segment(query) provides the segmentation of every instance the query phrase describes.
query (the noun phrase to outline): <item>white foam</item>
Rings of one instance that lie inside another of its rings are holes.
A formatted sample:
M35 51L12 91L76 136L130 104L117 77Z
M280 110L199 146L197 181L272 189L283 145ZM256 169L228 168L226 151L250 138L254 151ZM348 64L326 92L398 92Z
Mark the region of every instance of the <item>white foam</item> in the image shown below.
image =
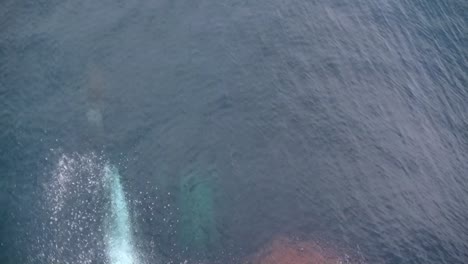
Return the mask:
M120 176L116 167L108 164L104 167L105 175L108 184L110 195L111 204L110 213L108 216L106 237L107 253L108 258L111 264L138 264L136 252L134 248L131 225L127 202L125 198L125 194L120 181Z

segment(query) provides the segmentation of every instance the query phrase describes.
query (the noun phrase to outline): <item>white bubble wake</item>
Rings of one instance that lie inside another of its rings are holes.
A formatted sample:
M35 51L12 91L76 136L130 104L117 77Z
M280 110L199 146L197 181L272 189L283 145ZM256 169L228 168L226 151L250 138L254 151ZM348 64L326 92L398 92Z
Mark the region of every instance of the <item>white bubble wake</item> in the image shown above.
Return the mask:
M120 181L120 176L118 170L114 165L106 164L104 168L104 173L110 192L110 212L107 217L107 223L105 239L108 257L111 264L138 264L137 255L133 245L133 240L129 212L127 203L122 185Z
M41 205L46 213L42 222L42 231L38 236L37 251L36 258L31 259L31 263L38 263L59 264L68 263L87 264L96 263L117 264L141 264L141 257L137 252L134 242L132 222L128 203L117 167L111 164L101 156L92 152L85 154L74 153L67 155L62 153L52 174L51 180L45 187L46 202Z

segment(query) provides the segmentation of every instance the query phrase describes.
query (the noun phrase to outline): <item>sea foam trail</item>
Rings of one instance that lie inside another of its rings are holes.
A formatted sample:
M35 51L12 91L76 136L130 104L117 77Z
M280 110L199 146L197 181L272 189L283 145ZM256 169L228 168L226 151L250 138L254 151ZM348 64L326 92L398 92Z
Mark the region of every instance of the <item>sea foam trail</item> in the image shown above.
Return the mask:
M107 164L104 168L105 175L108 185L110 196L110 212L108 215L106 231L106 246L107 256L110 264L138 264L136 251L135 251L133 242L130 218L126 198L120 180L120 176L118 170L115 166Z

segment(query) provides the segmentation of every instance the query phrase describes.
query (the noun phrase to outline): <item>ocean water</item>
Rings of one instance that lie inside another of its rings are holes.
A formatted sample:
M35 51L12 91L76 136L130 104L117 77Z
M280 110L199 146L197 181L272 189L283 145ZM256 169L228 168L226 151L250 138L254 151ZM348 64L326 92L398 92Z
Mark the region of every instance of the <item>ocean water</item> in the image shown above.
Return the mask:
M0 9L0 264L61 263L157 264L162 263L242 263L277 236L300 237L354 258L361 263L468 264L468 2L464 0L371 0L212 1L146 0L110 1L2 0Z

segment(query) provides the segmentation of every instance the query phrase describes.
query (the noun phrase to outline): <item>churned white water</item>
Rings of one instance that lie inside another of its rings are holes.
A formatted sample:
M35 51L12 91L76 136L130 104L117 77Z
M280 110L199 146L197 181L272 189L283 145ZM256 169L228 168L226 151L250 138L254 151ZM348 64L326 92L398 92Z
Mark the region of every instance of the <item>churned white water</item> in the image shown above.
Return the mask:
M107 164L104 168L105 175L110 193L111 206L107 221L106 234L106 239L107 255L111 264L136 264L138 263L135 250L133 244L131 225L127 201L126 202L124 190L120 181L120 176L118 170L115 166Z
M111 164L100 156L94 153L81 154L77 153L61 155L52 174L51 180L46 187L46 202L43 209L46 214L36 246L41 263L55 263L60 264L67 263L88 264L98 260L108 264L137 264L141 263L138 259L134 244L132 223L130 219L129 207L117 167ZM30 263L36 263L36 259Z

